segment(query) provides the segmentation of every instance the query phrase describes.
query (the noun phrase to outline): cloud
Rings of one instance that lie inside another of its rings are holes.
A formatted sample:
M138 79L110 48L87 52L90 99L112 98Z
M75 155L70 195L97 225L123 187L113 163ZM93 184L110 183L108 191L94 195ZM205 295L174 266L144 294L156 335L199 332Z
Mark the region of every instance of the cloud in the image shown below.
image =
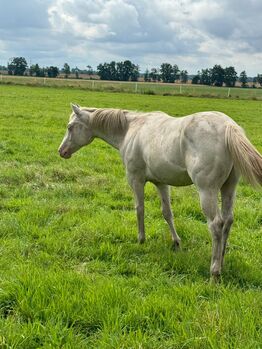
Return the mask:
M4 3L5 11L0 12L0 59L7 59L7 56L22 55L41 64L51 64L62 65L66 61L73 66L77 65L84 68L88 63L95 67L98 63L113 60L130 59L141 66L142 70L147 67L158 66L165 61L178 64L181 68L193 73L199 69L212 66L217 63L224 65L235 65L238 71L245 69L250 74L258 74L261 65L262 51L261 43L262 27L260 16L262 9L262 2L258 0L183 0L32 0L14 0L10 2L0 0L0 4Z
M53 48L58 45L56 41L50 34L50 25L47 14L47 7L51 4L51 0L28 0L20 1L16 0L12 1L8 1L0 0L0 8L4 8L4 11L0 11L0 39L2 43L0 46L0 64L5 64L12 56L24 56L29 62L32 58L44 62L45 60L44 56L53 53Z
M48 27L48 18L43 15L46 11L46 7L51 1L36 0L10 1L0 0L0 9L1 7L0 16L0 29L10 30L11 31L17 30L25 28L44 28Z
M103 60L107 60L107 54L125 59L135 59L140 63L144 63L148 54L153 55L163 55L162 62L168 56L180 54L190 54L197 48L197 44L191 40L196 36L182 29L185 25L177 25L181 20L179 16L181 12L177 11L173 1L164 1L164 7L154 0L148 5L148 1L142 0L138 1L112 0L105 1L101 0L97 1L95 6L93 2L78 0L79 1L60 0L56 0L48 10L50 23L53 29L59 33L67 33L68 39L75 38L75 42L72 49L82 53L85 46L89 56L93 56L93 50L103 52ZM169 10L171 5L173 15L170 16ZM83 50L78 50L80 45Z

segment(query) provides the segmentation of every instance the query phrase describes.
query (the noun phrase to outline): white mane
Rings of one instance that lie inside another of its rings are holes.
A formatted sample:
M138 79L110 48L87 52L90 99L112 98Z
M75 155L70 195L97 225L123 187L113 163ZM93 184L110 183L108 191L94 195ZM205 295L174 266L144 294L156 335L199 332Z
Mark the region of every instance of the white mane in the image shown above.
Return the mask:
M115 109L96 109L92 111L91 124L92 128L98 128L108 132L112 132L117 133L122 132L126 130L128 125L126 116L127 110Z

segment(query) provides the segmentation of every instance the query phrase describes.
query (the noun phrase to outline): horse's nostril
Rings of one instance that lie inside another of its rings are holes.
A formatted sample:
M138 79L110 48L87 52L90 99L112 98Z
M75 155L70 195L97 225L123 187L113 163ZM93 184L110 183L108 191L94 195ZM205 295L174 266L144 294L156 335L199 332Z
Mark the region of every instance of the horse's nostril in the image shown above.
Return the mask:
M66 159L71 157L69 149L59 149L59 153L62 158L66 158Z
M67 152L62 150L63 149L59 149L58 151L60 156L63 157L65 155L66 155Z

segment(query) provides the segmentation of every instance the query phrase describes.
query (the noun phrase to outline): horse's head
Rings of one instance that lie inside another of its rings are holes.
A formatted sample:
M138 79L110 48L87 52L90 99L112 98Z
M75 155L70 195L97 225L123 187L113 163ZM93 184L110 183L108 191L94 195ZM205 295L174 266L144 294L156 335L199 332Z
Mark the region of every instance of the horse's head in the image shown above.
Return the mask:
M90 124L90 113L87 111L82 109L77 105L71 105L73 112L70 117L66 133L60 146L58 151L59 151L60 156L66 159L70 158L72 154L78 150L82 147L92 142L94 138Z

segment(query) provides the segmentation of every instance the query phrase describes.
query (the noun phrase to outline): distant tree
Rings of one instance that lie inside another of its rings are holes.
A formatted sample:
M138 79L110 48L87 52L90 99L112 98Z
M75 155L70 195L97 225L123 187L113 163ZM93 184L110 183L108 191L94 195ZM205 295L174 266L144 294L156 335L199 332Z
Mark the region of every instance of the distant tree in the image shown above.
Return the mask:
M129 60L127 60L123 62L117 62L113 61L109 63L99 64L97 67L97 73L101 80L110 80L127 81L131 80L133 81L137 81L139 76L139 66L134 64Z
M216 85L214 86L219 86L219 87L223 86L224 78L224 69L219 65L215 65L211 70L211 84Z
M102 64L101 62L97 67L97 73L101 80L107 80L107 70L105 66L106 63Z
M38 64L36 64L34 68L34 72L37 77L41 76L40 75L40 68Z
M228 67L227 66L224 70L224 81L227 87L234 87L238 77L237 76L237 72L236 72L234 67L232 66Z
M174 83L178 78L179 80L179 69L177 65L175 65L177 64L173 65L173 75L172 79Z
M162 63L160 69L161 77L163 82L168 83L174 83L178 78L179 80L179 69L177 65L176 64L172 66L170 63Z
M20 75L20 76L24 75L25 72L27 67L27 62L25 58L23 57L14 57L10 63L8 65L8 74L11 75Z
M149 75L150 82L151 81L156 82L160 82L161 80L161 76L160 69L158 68L153 67L153 69L152 67Z
M134 68L134 64L129 60L125 60L124 62L118 62L117 65L117 74L118 80L122 81L126 81L130 80L132 73L132 72Z
M133 65L131 61L130 60L126 60L125 62L124 60L124 81L128 81L131 77L132 72L133 68Z
M256 80L257 84L258 82L261 87L262 85L262 74L258 74Z
M200 82L200 74L199 73L192 78L192 82L190 83L195 84L199 84Z
M40 68L39 77L45 77L46 75L46 68Z
M40 68L38 64L34 64L36 65L31 65L29 69L29 72L30 76L34 76L39 77L40 75Z
M105 63L104 66L106 74L106 80L117 80L117 65L115 61L113 61L109 63Z
M115 80L124 81L124 76L125 74L124 69L125 71L124 64L123 62L117 62L116 65L116 77L113 78L113 80Z
M144 80L145 82L149 82L150 80L149 74L149 70L147 68L144 74Z
M169 63L162 63L160 68L161 78L164 83L170 83L174 82L174 78L173 69L172 65Z
M187 83L188 79L188 74L187 70L181 70L180 75L180 81L183 83Z
M67 79L70 74L71 70L69 65L67 64L69 63L65 63L62 70L65 75L65 79L66 77Z
M117 65L115 61L113 61L109 63L99 64L97 67L97 73L101 80L118 80L117 73Z
M241 83L241 87L245 88L246 86L247 88L247 82L248 80L247 75L245 71L243 71L240 73L239 80Z
M149 73L150 80L154 82L159 81L158 79L159 73L157 68L152 68L150 74Z
M47 66L46 70L48 77L52 78L56 78L59 74L59 70L58 67L52 66L48 67Z
M209 69L202 69L200 75L200 84L209 85L211 85L211 70Z
M132 66L131 77L131 81L138 81L139 75L140 75L139 72L139 66L134 64Z
M107 62L105 65L107 73L107 77L106 80L118 80L118 63L114 62L116 61L112 61L108 64Z
M113 61L109 63L99 64L97 67L97 73L99 76L101 80L110 80L127 81L131 80L133 81L137 81L139 76L139 67L131 62L130 60L127 60L123 62L117 62Z

